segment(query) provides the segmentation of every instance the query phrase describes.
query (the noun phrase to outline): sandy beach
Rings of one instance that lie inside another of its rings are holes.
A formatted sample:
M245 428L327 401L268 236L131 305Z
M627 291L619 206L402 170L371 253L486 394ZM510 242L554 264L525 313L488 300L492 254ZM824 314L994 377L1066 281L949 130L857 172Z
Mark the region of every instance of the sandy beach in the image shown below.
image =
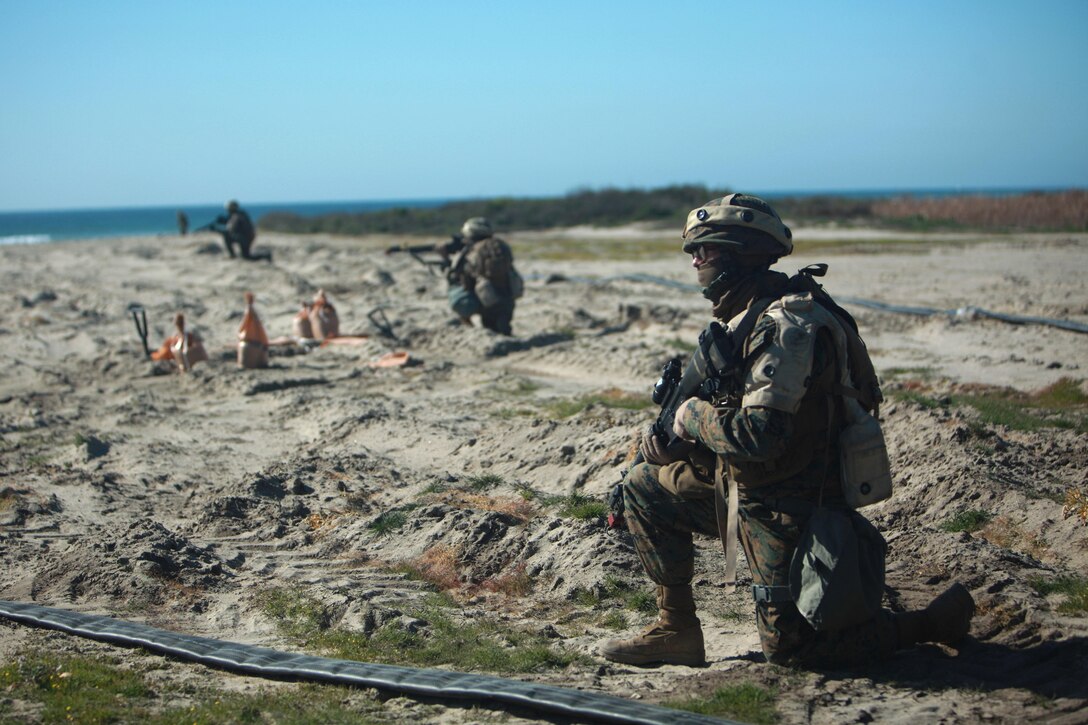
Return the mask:
M707 640L708 668L641 668L611 664L596 656L597 642L643 626L651 617L617 592L651 592L628 537L566 510L585 496L599 501L624 470L634 432L654 418L648 395L664 361L686 351L710 318L706 300L668 284L694 281L683 254L580 260L553 253L552 240L616 244L617 234L580 229L544 234L505 234L527 283L509 338L458 323L446 307L445 280L406 256L383 255L385 246L425 239L261 235L256 246L271 250L273 263L226 259L213 235L0 246L5 303L0 319L0 598L113 616L174 631L324 655L279 623L267 603L285 591L321 609L325 629L374 636L385 628L408 627L434 639L438 626L424 615L438 590L449 594L442 616L462 625L524 633L574 657L562 666L493 674L662 703L708 694L719 687L751 682L774 693L780 723L1088 721L1088 619L1037 584L1088 572L1088 525L1064 510L1070 490L1088 491L1088 446L1084 406L1041 414L1048 423L1033 429L985 421L972 401L1012 389L1028 396L1060 383L1088 394L1088 335L1039 324L1011 324L971 314L970 309L1088 323L1088 234L912 236L798 230L804 252L781 261L782 272L826 261L831 295L954 312L925 317L844 304L858 320L889 397L882 412L895 474L895 495L865 512L889 541L887 607L917 609L954 580L968 585L980 607L969 640L957 649L921 646L865 671L803 672L766 665L759 649L745 563L737 590L725 589L721 548L715 540L700 540L695 593ZM92 656L153 673L163 689L196 688L154 705L163 710L197 701L207 689L246 693L300 686L223 672L0 620L0 665L33 650ZM354 345L274 345L268 369L246 370L236 366L237 332L248 290L270 338L290 336L293 316L323 288ZM522 722L533 716L362 693L377 722ZM184 375L146 358L128 308L145 308L152 350L170 334L178 311L201 336L211 358ZM41 717L36 703L0 691L0 712L29 723ZM408 351L412 365L387 369L371 365L389 351ZM970 511L986 513L975 530L950 530L949 521Z

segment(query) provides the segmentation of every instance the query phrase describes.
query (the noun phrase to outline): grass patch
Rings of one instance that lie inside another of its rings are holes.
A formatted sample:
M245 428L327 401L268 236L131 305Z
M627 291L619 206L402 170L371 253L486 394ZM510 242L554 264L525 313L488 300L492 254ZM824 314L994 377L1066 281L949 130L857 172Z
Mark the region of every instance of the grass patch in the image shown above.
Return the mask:
M472 491L479 492L492 489L504 484L504 480L501 476L491 473L472 475L465 479L464 487Z
M542 386L538 383L527 378L519 377L512 381L512 385L505 385L499 386L496 391L508 395L521 397L525 396L529 396L539 390Z
M499 419L504 420L511 420L517 418L531 418L537 416L537 410L526 408L503 408L495 411L494 416Z
M615 409L638 410L654 405L648 395L637 395L615 388L609 388L602 391L586 394L573 399L563 399L553 400L546 404L545 408L550 415L557 418L567 418L582 412L594 405Z
M285 635L305 647L334 657L381 663L429 667L439 666L462 670L501 673L531 673L564 668L575 662L588 664L588 658L550 645L542 636L502 627L490 620L459 621L451 617L448 602L432 600L410 615L424 622L423 626L409 630L398 621L387 623L369 636L358 632L347 632L330 626L321 604L296 590L274 590L265 597L265 611Z
M407 521L409 511L416 507L413 503L405 506L395 508L381 513L375 520L368 524L367 528L379 536L384 537L391 535L402 528Z
M616 631L621 631L627 628L627 619L622 612L614 610L605 615L601 621L601 626Z
M933 368L927 367L892 367L880 370L882 378L886 380L894 378L908 378L914 380L928 380L932 378L934 374ZM870 350L870 354L874 354L874 350Z
M999 547L1022 552L1037 559L1043 559L1048 552L1049 546L1046 540L1038 533L1026 531L1019 525L1006 516L999 516L981 528L978 532L979 536L992 544Z
M445 493L450 488L449 484L443 481L434 481L424 488L422 492L423 495L433 495Z
M969 510L961 512L950 519L942 523L939 527L942 531L951 532L966 532L971 533L979 530L992 520L992 515L986 511L978 510Z
M592 607L612 601L618 601L627 609L643 613L652 614L657 612L657 604L655 594L634 587L619 578L610 575L605 577L605 581L591 589L578 588L574 591L572 597L573 601L581 606Z
M560 498L558 513L560 517L581 520L594 520L603 519L607 514L608 509L606 503L597 498L574 492L569 496Z
M770 725L778 722L779 718L775 703L778 693L776 689L767 689L750 683L718 688L709 697L663 702L666 707L707 715L730 718L747 723Z
M252 694L229 693L209 689L194 692L192 687L157 680L152 686L142 673L122 667L114 659L27 652L0 666L0 687L9 701L13 698L40 704L43 709L35 716L38 722L55 723L71 722L86 723L140 722L155 725L189 725L193 723L245 723L288 722L306 725L330 722L359 724L388 721L381 716L382 705L371 696L346 687L308 684L263 690ZM162 708L162 703L180 701L193 703L187 706ZM4 722L16 722L3 713L0 718Z
M1080 616L1088 615L1088 578L1077 576L1061 576L1050 580L1039 577L1031 579L1029 583L1040 595L1062 594L1066 598L1058 605L1058 611L1063 613Z
M83 656L59 656L36 652L26 654L0 669L0 688L38 702L44 706L41 716L41 722L82 722L95 723L112 721L135 701L148 699L153 693L139 674L106 662Z
M1034 393L1029 394L1009 389L992 389L954 397L955 402L971 406L977 411L982 422L991 425L1001 425L1014 430L1025 431L1034 431L1051 428L1071 429L1083 433L1088 431L1088 398L1080 388L1080 381L1064 378Z

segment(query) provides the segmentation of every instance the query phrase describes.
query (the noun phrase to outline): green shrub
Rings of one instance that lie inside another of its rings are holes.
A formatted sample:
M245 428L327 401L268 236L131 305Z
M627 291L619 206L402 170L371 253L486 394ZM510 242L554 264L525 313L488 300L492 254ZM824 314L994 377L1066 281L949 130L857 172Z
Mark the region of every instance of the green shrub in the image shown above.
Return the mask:
M478 492L489 490L497 487L503 484L504 480L500 475L490 473L480 474L470 476L465 479L465 488Z
M984 526L992 519L992 515L986 511L978 510L969 510L961 512L940 525L940 529L947 532L973 532L979 530Z
M321 604L297 590L272 590L263 597L265 614L272 619L283 634L305 647L333 657L363 661L428 667L439 666L471 671L480 670L505 674L535 672L563 668L574 662L587 663L583 656L551 645L545 637L502 626L488 618L466 621L455 620L449 613L452 602L448 597L433 597L409 615L423 621L425 630L408 630L399 621L387 623L370 635L342 630L331 626Z
M366 527L379 536L385 537L390 535L402 528L407 521L408 516L406 507L402 507L383 512Z
M603 519L607 514L607 505L601 500L574 491L570 496L559 499L560 503L559 516L566 518L571 518L579 520L586 520Z
M1049 580L1039 577L1031 579L1029 583L1040 594L1044 596L1056 593L1064 595L1065 599L1058 605L1058 612L1074 615L1088 615L1088 578L1077 576L1060 576Z
M665 702L665 706L697 713L734 719L747 723L764 724L777 723L779 718L775 704L778 693L776 689L766 689L754 684L747 683L720 688L707 698L696 698Z

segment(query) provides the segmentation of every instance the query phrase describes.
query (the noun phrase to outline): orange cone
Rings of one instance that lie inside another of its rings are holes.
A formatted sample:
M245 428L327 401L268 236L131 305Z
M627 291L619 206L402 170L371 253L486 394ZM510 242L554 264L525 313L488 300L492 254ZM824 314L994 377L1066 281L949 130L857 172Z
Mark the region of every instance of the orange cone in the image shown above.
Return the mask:
M323 289L319 289L315 296L312 308L310 312L310 320L314 337L322 340L337 337L339 333L339 324L336 310L328 300Z
M269 340L262 324L253 306L254 296L252 292L245 292L245 299L246 306L238 333L239 340L237 361L239 367L250 369L255 368L264 368L268 366L268 360Z

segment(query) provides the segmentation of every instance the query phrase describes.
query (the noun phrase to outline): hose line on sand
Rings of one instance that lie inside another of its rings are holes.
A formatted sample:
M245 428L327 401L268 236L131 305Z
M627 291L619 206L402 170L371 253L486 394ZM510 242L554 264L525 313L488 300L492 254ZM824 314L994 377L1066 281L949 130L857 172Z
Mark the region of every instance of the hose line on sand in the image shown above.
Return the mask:
M1079 333L1088 333L1088 324L1066 319L1015 315L995 312L972 306L949 310L917 306L896 305L863 298L836 295L835 298L839 303L865 307L891 313L916 315L925 317L944 316L959 320L972 320L978 318L991 319L1017 325L1027 324L1042 325ZM600 283L618 280L656 284L682 290L699 292L702 288L697 285L648 274L635 273L631 274L597 278L564 276L562 280L584 283Z
M503 705L586 721L613 723L641 723L657 725L727 723L731 721L666 708L607 695L490 676L443 670L414 668L325 658L182 634L119 619L30 604L0 600L0 616L26 625L57 630L70 634L113 644L140 647L155 652L239 673L280 679L301 680L371 688L424 697L472 701L494 705Z

